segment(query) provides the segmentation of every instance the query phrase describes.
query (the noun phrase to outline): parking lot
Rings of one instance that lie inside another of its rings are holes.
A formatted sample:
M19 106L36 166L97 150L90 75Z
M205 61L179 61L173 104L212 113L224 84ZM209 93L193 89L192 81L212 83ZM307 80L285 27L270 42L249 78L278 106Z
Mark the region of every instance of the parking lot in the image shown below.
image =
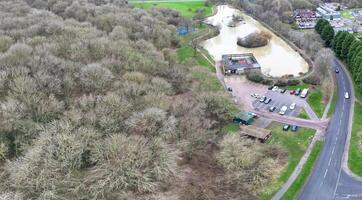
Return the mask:
M252 103L253 107L261 111L269 111L269 108L273 106L277 109L273 112L279 112L283 105L289 107L285 113L286 116L291 116L295 117L298 116L299 112L300 112L303 105L297 103L296 100L295 95L290 95L287 91L283 94L279 92L269 91L265 94L262 94L265 96L272 99L271 103L265 104L264 102L260 102L258 98ZM292 103L296 103L296 107L292 110L289 108ZM300 101L301 100L297 101L300 102Z
M261 111L265 111L269 112L269 108L273 106L276 107L274 113L278 113L282 107L282 106L286 106L288 108L285 113L284 115L287 116L297 117L303 108L312 119L318 119L318 118L309 105L306 101L306 98L302 98L299 96L291 95L288 90L284 93L282 93L278 91L266 90L265 93L260 94L260 96L265 96L272 99L271 103L265 104L264 102L260 102L256 97L252 103L252 106L256 109ZM297 103L294 109L290 109L290 105L293 103Z
M255 108L261 111L268 112L269 107L273 106L277 107L274 113L278 113L283 105L286 105L288 108L284 116L291 116L296 117L300 112L302 107L304 109L311 119L318 119L317 115L314 112L307 102L305 98L300 98L299 96L291 95L288 90L284 93L268 90L268 86L263 85L255 83L249 81L243 76L229 76L224 78L226 86L232 89L231 92L236 102L240 103L244 110L249 111L253 111ZM268 104L261 103L258 101L260 100L250 96L254 93L271 98L273 100ZM289 107L293 102L296 103L295 109L290 111ZM263 122L264 125L268 123Z

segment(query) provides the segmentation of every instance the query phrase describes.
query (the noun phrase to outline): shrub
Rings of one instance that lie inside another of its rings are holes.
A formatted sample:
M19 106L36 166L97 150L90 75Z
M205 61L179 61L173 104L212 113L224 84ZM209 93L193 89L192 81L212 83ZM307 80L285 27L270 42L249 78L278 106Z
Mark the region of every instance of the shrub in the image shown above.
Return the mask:
M315 75L311 75L303 79L303 82L307 84L318 85L322 84L321 83L321 78L319 76Z
M252 72L247 72L246 75L247 79L254 82L259 83L263 81L264 79L263 74L262 76L261 72L257 71L259 72L255 71L250 71Z
M295 79L294 80L292 79L293 80L288 80L287 83L287 85L292 86L299 85L300 83L300 81Z

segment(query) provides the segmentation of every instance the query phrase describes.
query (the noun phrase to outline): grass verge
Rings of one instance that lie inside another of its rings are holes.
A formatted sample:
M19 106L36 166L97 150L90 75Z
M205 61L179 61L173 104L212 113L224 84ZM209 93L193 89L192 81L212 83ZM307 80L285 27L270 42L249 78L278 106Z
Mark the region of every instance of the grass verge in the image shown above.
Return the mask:
M306 162L300 174L299 175L281 199L282 200L287 200L296 199L297 196L299 192L305 183L309 176L318 157L323 146L323 142L321 141L317 141L314 146L311 153Z
M355 105L354 115L352 131L349 150L349 158L348 163L350 170L359 176L362 176L362 166L361 168L362 162L362 150L360 144L362 140L362 133L361 135L362 127L362 105L356 102Z
M338 95L338 90L336 86L333 94L332 100L329 111L328 112L327 116L330 117L334 114L335 109L337 101Z
M299 113L298 117L304 119L309 119L309 117L305 110L302 108L300 113Z
M240 129L238 125L234 123L231 123L229 124L222 129L226 132L238 132Z
M178 50L177 48L177 53L178 61L182 63L188 60L189 59L194 59L197 65L203 66L210 70L212 72L216 72L215 67L210 63L198 52L196 52L196 56L194 56L194 50L191 46L187 45L182 45Z
M277 145L281 146L288 154L288 160L287 164L281 173L279 177L266 188L264 190L263 194L258 199L264 200L268 200L272 198L272 197L280 188L287 180L292 173L299 162L302 156L304 155L305 151L310 143L314 134L315 134L315 130L307 128L300 127L296 133L289 131L282 131L282 124L273 122L273 123L269 125L268 129L272 130L272 137L268 140L268 144Z
M197 10L203 10L206 16L211 14L212 12L212 6L211 4L205 5L205 1L191 2L156 2L158 3L144 1L146 2L142 3L136 3L131 1L131 5L132 4L136 7L144 9L155 7L168 8L173 9L179 12L184 16L188 18L191 18L196 14Z
M323 115L323 114L325 106L323 102L323 95L320 89L317 89L313 90L309 93L307 101L319 118L320 117Z

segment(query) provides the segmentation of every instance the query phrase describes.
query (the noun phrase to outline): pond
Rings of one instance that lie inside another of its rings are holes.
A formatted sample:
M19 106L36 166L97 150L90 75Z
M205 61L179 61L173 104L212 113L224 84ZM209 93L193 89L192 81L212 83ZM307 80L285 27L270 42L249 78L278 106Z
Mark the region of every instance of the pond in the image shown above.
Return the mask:
M287 44L287 43L257 21L239 10L230 7L226 5L220 5L216 14L206 19L206 23L220 27L220 34L217 36L202 42L201 44L209 53L215 61L220 61L223 54L230 54L253 53L255 57L261 66L261 72L267 76L276 77L287 75L301 76L299 74L308 72L309 67L307 63L301 55ZM238 37L244 37L251 33L256 32L257 31L264 31L272 35L272 37L266 46L255 48L247 48L241 47L236 44ZM228 26L232 19L232 14L243 16L244 21L233 27Z

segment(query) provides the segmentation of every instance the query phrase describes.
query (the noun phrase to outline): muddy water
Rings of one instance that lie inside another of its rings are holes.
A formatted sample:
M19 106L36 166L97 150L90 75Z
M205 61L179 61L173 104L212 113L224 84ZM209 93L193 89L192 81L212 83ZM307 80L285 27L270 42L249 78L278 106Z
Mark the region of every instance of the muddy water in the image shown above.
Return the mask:
M300 76L300 73L306 73L308 70L308 65L304 59L285 42L257 21L241 12L226 5L218 6L218 10L217 14L206 19L207 23L220 27L220 35L202 42L201 45L208 51L215 61L221 60L221 55L235 53L253 53L260 65L263 73L268 76L278 77L291 74L295 76ZM255 31L265 31L271 34L272 38L267 46L256 48L244 48L237 45L236 42L238 37L243 37ZM244 23L238 23L236 27L229 27L228 25L232 19L233 14L243 15L244 19Z

